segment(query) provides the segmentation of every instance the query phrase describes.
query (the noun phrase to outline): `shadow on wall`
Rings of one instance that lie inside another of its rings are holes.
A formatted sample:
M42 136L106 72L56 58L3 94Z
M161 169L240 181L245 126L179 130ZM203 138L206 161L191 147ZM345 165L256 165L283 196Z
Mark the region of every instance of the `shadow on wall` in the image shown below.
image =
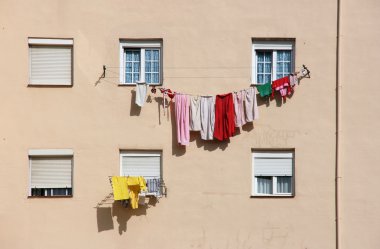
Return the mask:
M147 215L147 209L148 209L156 205L157 201L158 202L156 198L149 198L149 202L144 205L139 205L138 209L133 209L129 206L125 208L120 201L114 201L111 207L97 207L97 224L98 232L100 232L114 229L114 222L113 217L115 217L118 224L118 231L120 235L127 231L127 222L132 216L136 216Z
M286 98L282 98L282 96L281 95L277 93L274 95L274 99L277 107L279 107L283 106L281 105L286 103L287 99L291 99L293 96L294 92L290 93L292 94L286 96ZM258 106L262 106L264 105L267 107L269 107L272 100L270 96L262 97L259 95L257 95L257 102Z

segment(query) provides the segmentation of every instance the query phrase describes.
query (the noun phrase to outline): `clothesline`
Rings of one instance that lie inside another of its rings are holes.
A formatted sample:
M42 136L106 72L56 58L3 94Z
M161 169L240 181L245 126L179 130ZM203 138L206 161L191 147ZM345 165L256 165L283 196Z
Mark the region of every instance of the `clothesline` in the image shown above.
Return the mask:
M185 94L191 96L196 96L194 97L201 96L212 96L214 95L206 94L192 94L184 93L177 91L172 91L170 88L158 87L159 91L160 90L163 95L163 96L165 100L166 95L167 95L171 98L169 99L173 99L175 94ZM303 74L297 79L300 79L304 77L310 77L310 70L304 65L303 65L301 70L300 71L296 71L292 73L289 75L296 76L299 74ZM147 84L152 88L151 91L152 93L156 93L156 87L155 85L151 85ZM257 84L251 84L251 88L253 86L259 87L265 85L265 84L258 83L260 84L255 83ZM231 92L235 93L248 90L250 88L245 88L247 89L236 90L238 91L233 91ZM171 96L167 94L174 94Z
M257 98L258 92L261 97L270 96L271 100L274 99L274 93L278 92L284 100L289 97L294 93L294 87L299 84L299 80L306 77L310 77L310 70L304 65L300 71L289 74L289 75L264 84L256 84L248 88L223 94L213 95L196 95L183 93L162 87L158 87L163 97L163 102L164 110L166 110L166 99L167 95L171 99L175 99L175 104L174 109L176 124L178 145L189 145L190 141L190 131L199 131L203 140L213 140L214 138L220 141L226 140L235 135L235 128L239 128L243 126L247 123L258 119L259 113L257 102ZM146 100L148 85L144 82L136 82L136 104L142 107ZM151 86L151 91L154 95L157 91L156 86Z
M164 78L246 78L246 76L197 76L167 76ZM250 67L182 67L184 68L178 67L164 67L162 68L171 69L169 68L176 69L174 68L181 69L229 69L248 68L252 68ZM306 71L306 75L309 75L310 78L310 71L303 63L302 67L296 67L298 70L298 68L302 69L300 71L291 73L292 74L298 74L299 72ZM126 68L124 67L108 67L105 65L103 65L103 72L100 78L106 78L106 74L107 68ZM108 76L107 78L120 78L118 77ZM119 74L119 72L108 71L112 73Z
M249 68L247 69L253 68L250 66L240 66L236 67L232 66L218 66L212 67L214 66L208 67L188 67L169 67L165 66L160 68L167 69L244 69ZM106 66L107 70L109 68L125 68L125 66ZM304 67L302 66L299 66L294 68L298 69L302 69ZM144 67L143 65L142 67Z

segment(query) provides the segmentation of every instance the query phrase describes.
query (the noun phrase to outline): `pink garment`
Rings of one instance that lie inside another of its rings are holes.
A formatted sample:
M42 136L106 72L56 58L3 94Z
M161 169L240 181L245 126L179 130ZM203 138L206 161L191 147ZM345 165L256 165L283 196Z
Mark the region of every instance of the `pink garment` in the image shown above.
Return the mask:
M242 127L245 123L246 125L246 119L244 109L243 101L245 97L245 92L243 89L242 91L236 92L233 93L234 108L235 114L235 127Z
M259 113L257 103L257 93L258 93L256 88L250 87L249 89L245 90L245 98L244 100L246 119L247 122L253 122L253 121L258 119L259 117Z
M272 93L271 97L273 100L274 96L274 92L278 90L285 101L287 95L291 95L292 93L292 88L290 84L290 81L289 76L285 76L285 77L278 79L272 82Z
M298 79L296 75L290 75L289 77L290 85L294 88L297 84L298 86L299 82Z
M189 145L190 136L189 121L190 123L189 114L190 99L188 95L181 94L177 93L174 98L175 100L175 114L177 129L177 140L179 144L184 145Z

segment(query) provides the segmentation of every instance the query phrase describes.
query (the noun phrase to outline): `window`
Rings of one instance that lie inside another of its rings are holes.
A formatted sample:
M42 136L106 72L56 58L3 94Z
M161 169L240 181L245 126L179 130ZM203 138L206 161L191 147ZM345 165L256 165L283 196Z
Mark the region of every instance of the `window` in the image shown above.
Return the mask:
M294 193L294 176L293 172L294 162L294 151L258 151L252 153L253 170L253 174L252 195L257 196L292 196Z
M144 82L148 84L155 85L161 84L162 80L162 55L161 49L162 45L162 41L147 41L125 40L120 40L120 63L121 67L120 74L120 80L121 84L134 84L137 82Z
M153 195L160 196L162 192L162 188L163 184L161 172L161 153L152 151L122 151L120 154L120 176L142 176L147 180L148 193Z
M275 80L283 77L288 75L294 71L294 41L273 41L261 40L253 39L252 68L252 83L257 84L262 84L269 83Z
M72 85L72 59L73 39L52 39L28 38L29 48L29 85Z
M73 154L71 150L30 150L29 153L30 181L29 196L37 196L41 197L56 196L72 196L72 176Z

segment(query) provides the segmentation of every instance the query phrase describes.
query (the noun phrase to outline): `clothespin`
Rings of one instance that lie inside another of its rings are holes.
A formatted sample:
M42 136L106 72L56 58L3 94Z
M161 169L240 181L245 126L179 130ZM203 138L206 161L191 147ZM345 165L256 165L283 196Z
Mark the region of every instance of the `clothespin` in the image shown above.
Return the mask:
M156 89L155 86L152 86L151 93L155 94L156 93Z

